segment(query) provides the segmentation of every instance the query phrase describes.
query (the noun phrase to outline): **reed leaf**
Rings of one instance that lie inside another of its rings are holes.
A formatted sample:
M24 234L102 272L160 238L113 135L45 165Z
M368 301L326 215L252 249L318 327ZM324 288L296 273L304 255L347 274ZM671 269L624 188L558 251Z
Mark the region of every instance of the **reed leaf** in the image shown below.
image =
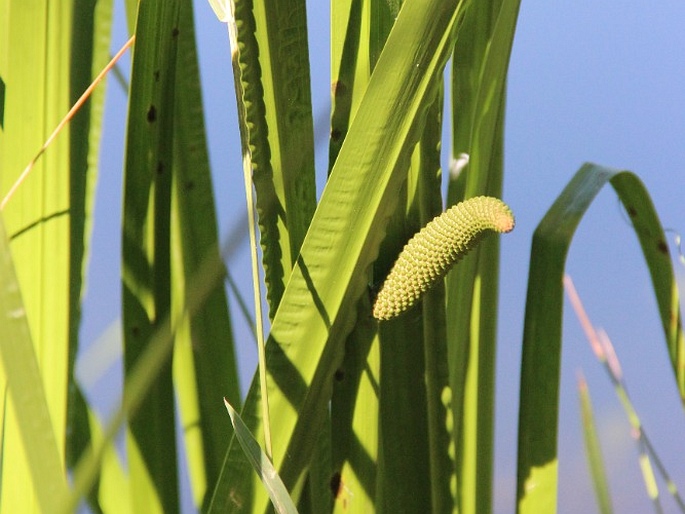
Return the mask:
M74 3L70 1L33 4L19 1L4 1L2 8L0 59L0 78L4 84L2 129L0 133L0 195L3 199L2 217L10 241L11 251L43 388L31 394L45 395L51 427L44 436L57 442L59 465L64 466L68 394L67 388L72 352L70 345L70 282L73 258L80 259L78 252L70 256L71 188L70 132L68 126L60 132L46 152L38 152L70 108L71 90L70 71L81 66L90 73L92 61L72 62L71 32ZM45 509L43 493L34 488L45 487L53 491L65 480L53 477L55 484L34 483L31 477L34 470L23 449L21 425L11 395L2 394L0 406L0 422L3 427L2 478L0 490L3 509L9 512L33 512ZM27 165L40 155L31 171L11 197L5 197ZM10 370L4 369L0 374L0 385L5 392ZM54 455L50 454L46 465L54 471Z
M169 321L172 305L171 250L172 189L174 165L174 109L176 98L180 1L152 1L140 3L136 26L137 41L133 57L126 148L122 242L122 311L126 395L130 387L130 375L136 363L147 347L153 333ZM127 443L129 470L131 477L133 510L162 511L172 513L178 511L178 497L174 393L171 362L168 358L137 416L129 420L130 433Z
M586 210L598 192L609 181L629 215L649 269L663 327L666 344L681 398L685 398L683 358L685 348L678 295L670 257L663 230L651 200L640 180L629 171L620 171L593 164L584 164L554 203L538 226L533 236L525 320L520 391L517 509L520 513L543 513L556 511L558 409L562 316L562 281L566 255L576 228Z
M492 470L494 455L494 401L499 259L499 238L489 238L464 260L447 279L447 344L454 427L453 436L457 461L457 475L455 495L459 511L465 514L485 514L492 510ZM459 174L450 176L447 202L448 207L466 198L482 195L502 198L505 93L506 78L520 2L516 0L494 0L490 2L472 2L460 27L452 63L452 160L468 156L468 166Z

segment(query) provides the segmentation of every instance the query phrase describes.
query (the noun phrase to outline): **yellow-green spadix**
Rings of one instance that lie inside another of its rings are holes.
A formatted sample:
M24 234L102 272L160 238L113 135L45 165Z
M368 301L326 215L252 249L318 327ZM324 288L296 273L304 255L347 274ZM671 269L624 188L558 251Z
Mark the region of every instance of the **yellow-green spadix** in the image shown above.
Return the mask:
M489 232L504 233L511 231L514 227L514 218L508 206L497 198L482 196L468 199L452 207L431 221L408 241L381 287L373 305L373 316L380 320L391 319L414 305L428 289L445 276L452 266L462 258Z

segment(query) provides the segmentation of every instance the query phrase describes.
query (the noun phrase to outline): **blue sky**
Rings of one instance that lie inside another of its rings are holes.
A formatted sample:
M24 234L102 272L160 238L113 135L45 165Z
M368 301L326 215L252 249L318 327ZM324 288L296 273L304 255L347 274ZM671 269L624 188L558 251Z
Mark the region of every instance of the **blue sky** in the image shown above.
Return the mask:
M514 508L518 384L530 242L537 223L581 164L587 160L636 172L648 187L664 225L685 234L685 70L682 57L685 53L685 5L682 1L634 2L576 0L547 2L523 0L509 73L506 130L504 198L517 216L517 230L502 238L500 341L497 368L496 512L511 512ZM579 227L568 257L568 270L593 322L607 330L617 349L634 403L650 436L677 484L685 485L685 420L667 357L649 278L635 237L610 187L601 193ZM616 511L642 511L650 508L640 476L636 453L627 422L607 378L591 353L569 307L565 314L560 420L560 513L586 512L595 505L583 452L576 387L577 372L581 369L589 381ZM223 240L242 218L245 206L240 168L240 155L226 26L217 21L206 0L196 0L196 20L210 157L213 166L221 236ZM126 99L113 81L109 81L97 205L82 333L86 341L94 341L119 317L119 216ZM328 2L310 1L308 10L315 121L326 121L329 107ZM232 302L244 389L256 368L254 345ZM245 270L250 264L245 244L230 259L231 270ZM121 369L115 365L94 390L113 391ZM325 142L317 147L317 169L321 177L328 162ZM126 41L120 5L113 48ZM251 296L248 273L234 273L248 300ZM681 286L685 281L685 267L675 265ZM671 499L663 498L666 512L675 512ZM317 124L318 137L325 139L326 124Z

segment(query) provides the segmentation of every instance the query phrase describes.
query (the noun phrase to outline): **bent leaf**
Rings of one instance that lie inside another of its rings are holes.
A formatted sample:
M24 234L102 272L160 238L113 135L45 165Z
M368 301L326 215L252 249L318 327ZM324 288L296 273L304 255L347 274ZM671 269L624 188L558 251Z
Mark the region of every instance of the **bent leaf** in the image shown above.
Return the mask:
M561 348L562 312L562 283L565 260L574 232L586 210L601 188L608 182L613 186L630 217L649 269L663 327L668 350L681 398L685 398L685 342L683 335L678 292L663 229L648 193L640 180L632 172L616 170L592 164L585 164L563 191L540 223L533 236L525 320L520 391L517 509L520 513L556 512L558 405Z

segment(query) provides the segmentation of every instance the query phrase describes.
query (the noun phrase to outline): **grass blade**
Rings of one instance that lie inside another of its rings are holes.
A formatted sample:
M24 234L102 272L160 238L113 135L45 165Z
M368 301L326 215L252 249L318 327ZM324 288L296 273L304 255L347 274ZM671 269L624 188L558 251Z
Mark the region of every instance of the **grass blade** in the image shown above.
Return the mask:
M102 426L98 417L92 410L88 409L87 415L89 424L89 431L92 437L92 446L104 445L105 448L98 478L98 483L92 494L96 496L98 501L96 512L115 512L131 505L130 480L118 455L113 441L103 442L103 433Z
M379 433L380 344L376 324L369 319L359 321L345 343L345 357L335 374L331 404L332 473L330 483L335 513L346 513L352 505L360 512L374 511L378 468ZM360 309L370 313L371 306L368 300L360 302Z
M19 285L12 260L9 242L0 217L0 317L0 354L11 400L10 405L5 405L5 417L9 414L15 416L21 448L16 448L26 455L30 483L34 486L41 512L49 512L68 488L63 470L62 459L44 391L44 385L30 334L26 311L21 298ZM16 462L5 461L2 468L3 478L16 472ZM2 457L6 458L9 454L6 447ZM6 438L2 443L7 444Z
M228 401L224 400L225 405L230 417L237 439L251 464L267 490L276 511L280 514L297 514L297 510L290 497L286 488L268 457L261 449L248 428L241 419L239 414L235 411Z
M229 22L236 93L238 104L244 165L249 162L249 188L254 184L269 313L272 319L280 302L285 286L285 282L293 266L316 205L314 167L313 127L310 98L305 4L303 0L289 0L285 3L247 0L232 1L234 19ZM288 48L288 58L280 54L284 48Z
M379 487L378 477L383 473L379 468L380 422L380 340L376 324L365 317L371 307L368 297L362 297L358 306L360 317L345 342L344 360L335 374L331 403L331 426L332 468L329 472L329 484L334 512L344 513L354 508L357 512L374 511ZM330 138L329 143L329 173L331 172L368 84L371 73L387 37L387 30L383 31L381 27L389 27L392 23L383 9L388 7L382 2L364 2L353 0L331 3L331 73L333 82ZM372 282L372 270L367 279ZM313 455L313 461L320 457Z
M268 456L272 457L272 447L265 357L264 324L261 299L261 285L259 273L255 207L258 213L263 254L262 260L267 288L267 300L270 306L280 303L283 286L283 264L280 257L278 221L274 211L277 207L277 200L272 179L271 154L266 123L258 45L255 35L255 20L251 1L241 1L229 0L231 15L228 24L228 30L237 106L248 222L254 306L255 310L255 330L257 341L258 367L265 450ZM257 193L257 201L255 206L253 183Z
M602 514L609 514L613 512L607 478L602 458L601 450L592 411L592 406L587 384L582 374L578 380L578 386L580 402L585 448L599 509Z
M50 437L56 440L60 463L64 467L67 411L67 389L70 352L69 344L70 224L70 130L67 125L37 162L33 171L4 206L3 221L11 242L12 256L29 325L51 422ZM3 129L0 133L0 198L6 198L9 190L70 108L70 79L73 12L74 1L33 3L3 2L3 13L0 25L3 41L0 47L0 78L6 86L5 93ZM21 439L21 428L11 408L3 404L1 413L4 430L0 494L4 510L30 513L38 508L36 493ZM8 370L3 370L0 377L3 388ZM50 484L40 483L35 486L51 488Z
M66 458L68 470L73 468L91 440L88 406L75 377L75 362L79 344L79 332L81 317L81 305L85 289L84 285L89 253L92 228L96 185L98 176L100 145L104 112L106 85L103 81L93 91L89 101L83 104L71 122L70 139L71 168L70 181L70 287L69 292L70 318L69 329L70 351L68 379L68 386ZM109 67L113 4L111 0L94 3L77 0L74 7L74 25L79 28L73 33L71 101L76 104L82 92L96 83ZM94 493L89 499L90 506L96 512L100 511L95 488Z
M654 504L657 511L661 509L658 494L658 489L651 464L653 460L657 470L667 485L669 492L673 497L681 511L685 512L685 507L676 487L652 445L642 424L639 416L629 396L626 386L618 357L606 332L593 326L585 310L571 278L567 274L564 278L564 286L572 306L581 325L592 350L598 360L602 364L614 387L615 392L626 414L634 436L637 440L638 446L640 465L648 495Z
M498 302L499 238L489 238L465 259L447 279L447 341L455 429L453 433L457 459L457 476L456 495L459 511L465 514L480 514L490 512L492 507L492 470L494 455L494 404L497 306ZM452 94L453 160L463 155L469 156L468 166L460 174L450 177L447 205L452 205L467 198L482 195L502 198L504 114L507 72L519 9L520 0L493 0L470 3L459 31L453 57Z
M192 318L186 318L177 333L174 357L174 381L180 416L184 430L185 447L195 506L200 510L207 507L212 487L219 475L223 456L228 445L226 433L230 431L230 423L221 407L221 396L226 396L233 405L241 405L240 390L232 336L232 327L225 290L222 282L218 282L202 307ZM173 216L171 242L175 257L171 264L173 309L182 309L194 284L193 280L204 257L213 253L219 260L215 207L203 117L197 114L203 111L195 38L193 3L185 1L180 7L177 61L176 94L174 109L174 177L172 207Z
M174 165L174 110L176 99L176 75L179 28L180 1L154 0L140 3L136 28L137 43L133 56L125 160L122 239L122 319L124 344L125 394L129 394L132 370L149 344L154 332L169 320L172 305L171 270L171 243L172 189ZM178 489L175 426L175 405L171 363L168 358L137 416L129 421L130 433L127 440L128 460L132 489L133 509L173 513L178 510Z
M306 0L253 0L256 34L262 74L261 81L264 90L265 118L271 155L272 178L278 209L271 212L278 217L280 250L284 276L279 279L284 282L290 274L298 255L316 206L316 197L313 124L310 85L309 56L307 33ZM279 302L271 302L270 307L270 318L275 314ZM257 190L257 201L259 205L259 190Z
M356 80L357 61L361 59L360 42L360 36L363 2L359 0L342 0L331 3L331 74L332 86L331 125L329 147L329 174L332 169L348 130L353 116L366 83L362 87L358 84L369 79L364 76L360 80Z
M440 282L439 286L427 292L422 302L424 353L430 459L430 475L432 508L430 512L437 513L451 511L455 501L450 490L450 484L454 477L455 466L454 455L450 455L449 448L453 435L448 420L452 419L451 400L445 401L449 388L445 302L445 284ZM442 94L439 94L429 111L423 136L420 143L420 166L418 189L420 218L420 224L424 226L442 211L440 149L443 103Z

